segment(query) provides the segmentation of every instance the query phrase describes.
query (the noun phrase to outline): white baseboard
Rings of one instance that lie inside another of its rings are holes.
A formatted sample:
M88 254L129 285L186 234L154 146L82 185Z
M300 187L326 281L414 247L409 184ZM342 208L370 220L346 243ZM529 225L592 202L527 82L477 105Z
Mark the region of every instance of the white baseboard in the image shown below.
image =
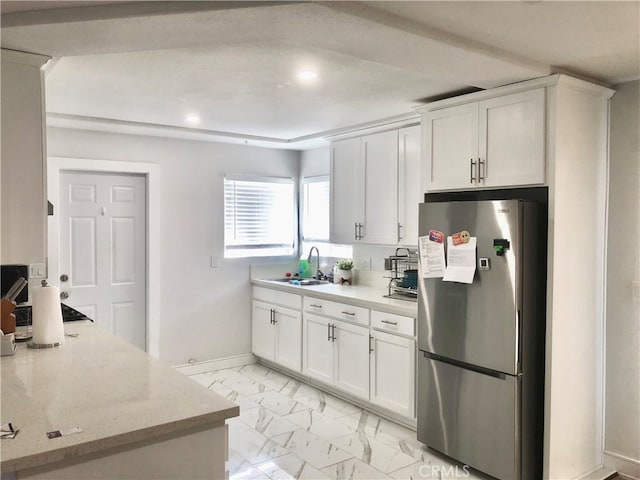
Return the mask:
M618 472L619 475L626 479L633 480L640 480L640 460L635 459L605 450L603 453L603 463L605 467L610 468Z
M186 375L191 375L240 366L257 363L256 357L251 353L207 361L199 362L192 364L174 366L173 368Z

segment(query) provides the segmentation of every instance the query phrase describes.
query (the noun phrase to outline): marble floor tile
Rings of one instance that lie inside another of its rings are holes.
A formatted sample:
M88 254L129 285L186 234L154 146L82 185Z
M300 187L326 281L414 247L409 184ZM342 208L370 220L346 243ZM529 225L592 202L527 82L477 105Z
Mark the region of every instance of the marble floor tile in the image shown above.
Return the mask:
M231 374L222 379L221 383L226 386L238 392L238 393L246 396L267 391L267 387L256 380L233 371Z
M416 462L414 458L401 452L382 442L369 437L363 432L357 432L334 440L333 444L352 454L357 458L377 469L386 473L391 472L410 465Z
M280 416L273 413L269 410L261 406L256 408L241 411L240 419L250 427L258 432L270 437L293 431L300 428L298 425Z
M263 472L256 468L235 452L231 451L229 453L229 459L227 463L227 467L229 474L229 480L271 480Z
M350 403L260 364L252 364L220 370L190 375L192 379L240 406L240 416L228 420L230 457L227 463L231 480L281 480L336 479L369 480L393 478L397 480L452 479L465 473L460 465L457 472L449 459L431 450L416 440L416 432L364 410ZM465 478L484 480L488 478L470 469Z
M417 435L416 431L410 429L385 419L372 413L362 410L361 412L341 418L341 421L354 430L364 432L370 437L392 446L401 451L400 442L404 440L411 441L418 443L416 439Z
M293 413L284 417L286 419L297 424L304 429L328 441L353 433L353 430L346 425L337 420L322 414L319 410L308 409Z
M288 454L256 465L256 468L260 470L272 480L330 480L329 476L294 454Z
M303 410L307 407L286 396L276 391L266 391L257 394L249 395L248 398L257 404L270 410L274 413L283 416Z
M300 429L293 432L274 437L272 439L285 449L301 458L315 467L321 469L330 465L352 458L352 455L340 449L328 442L304 430Z
M246 428L229 429L229 448L237 453L251 464L262 462L289 453L282 446L260 433L247 426Z
M291 378L257 363L244 366L237 372L255 380L264 385L269 389L280 391L290 380Z
M241 412L248 409L257 408L259 405L245 396L240 394L236 391L221 383L214 383L208 388L215 392L219 395L237 404L240 408Z
M354 458L330 466L322 469L322 471L328 474L332 479L339 480L379 480L388 479L392 478L358 459Z

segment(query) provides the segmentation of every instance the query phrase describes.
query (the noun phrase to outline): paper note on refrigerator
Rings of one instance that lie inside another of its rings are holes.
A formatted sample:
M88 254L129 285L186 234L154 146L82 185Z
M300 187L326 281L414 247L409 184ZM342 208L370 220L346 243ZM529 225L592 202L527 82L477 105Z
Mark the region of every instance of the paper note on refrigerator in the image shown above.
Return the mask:
M453 238L449 235L447 238L447 265L443 277L443 281L457 282L471 284L475 275L476 265L476 251L477 237L470 237L468 243L454 245Z
M422 269L422 274L423 278L438 278L443 277L445 270L445 252L443 243L432 241L429 236L419 237L420 262Z

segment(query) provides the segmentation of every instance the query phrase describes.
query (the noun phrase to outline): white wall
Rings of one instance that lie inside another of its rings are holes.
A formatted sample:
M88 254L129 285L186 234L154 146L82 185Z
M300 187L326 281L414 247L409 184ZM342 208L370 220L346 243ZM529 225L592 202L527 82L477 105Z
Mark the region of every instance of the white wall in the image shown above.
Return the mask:
M605 465L617 465L621 472L640 477L640 303L632 299L632 282L640 280L640 80L616 86L617 92L611 104L610 183L607 258L605 424Z
M170 365L183 364L191 358L201 361L251 353L251 296L249 264L274 262L274 258L224 259L223 200L223 177L224 173L271 175L297 177L299 169L299 152L236 145L54 128L48 128L48 156L154 163L159 165L160 191L160 276L160 358ZM210 268L210 255L220 256L220 269Z

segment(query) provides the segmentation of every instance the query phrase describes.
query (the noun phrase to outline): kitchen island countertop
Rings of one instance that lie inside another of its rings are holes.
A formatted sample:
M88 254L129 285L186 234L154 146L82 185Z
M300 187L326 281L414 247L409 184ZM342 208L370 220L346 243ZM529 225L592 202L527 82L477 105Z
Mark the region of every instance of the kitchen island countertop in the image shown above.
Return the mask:
M2 383L0 424L9 422L20 431L14 439L2 439L0 471L4 473L47 465L116 448L125 448L138 442L149 441L200 429L214 428L224 424L225 419L239 415L239 407L205 388L123 340L88 322L65 323L66 333L79 333L77 337L68 337L61 347L38 350L29 349L20 343L15 355L2 357L0 365ZM49 439L46 432L57 430L64 431L76 426L82 429L81 433Z

